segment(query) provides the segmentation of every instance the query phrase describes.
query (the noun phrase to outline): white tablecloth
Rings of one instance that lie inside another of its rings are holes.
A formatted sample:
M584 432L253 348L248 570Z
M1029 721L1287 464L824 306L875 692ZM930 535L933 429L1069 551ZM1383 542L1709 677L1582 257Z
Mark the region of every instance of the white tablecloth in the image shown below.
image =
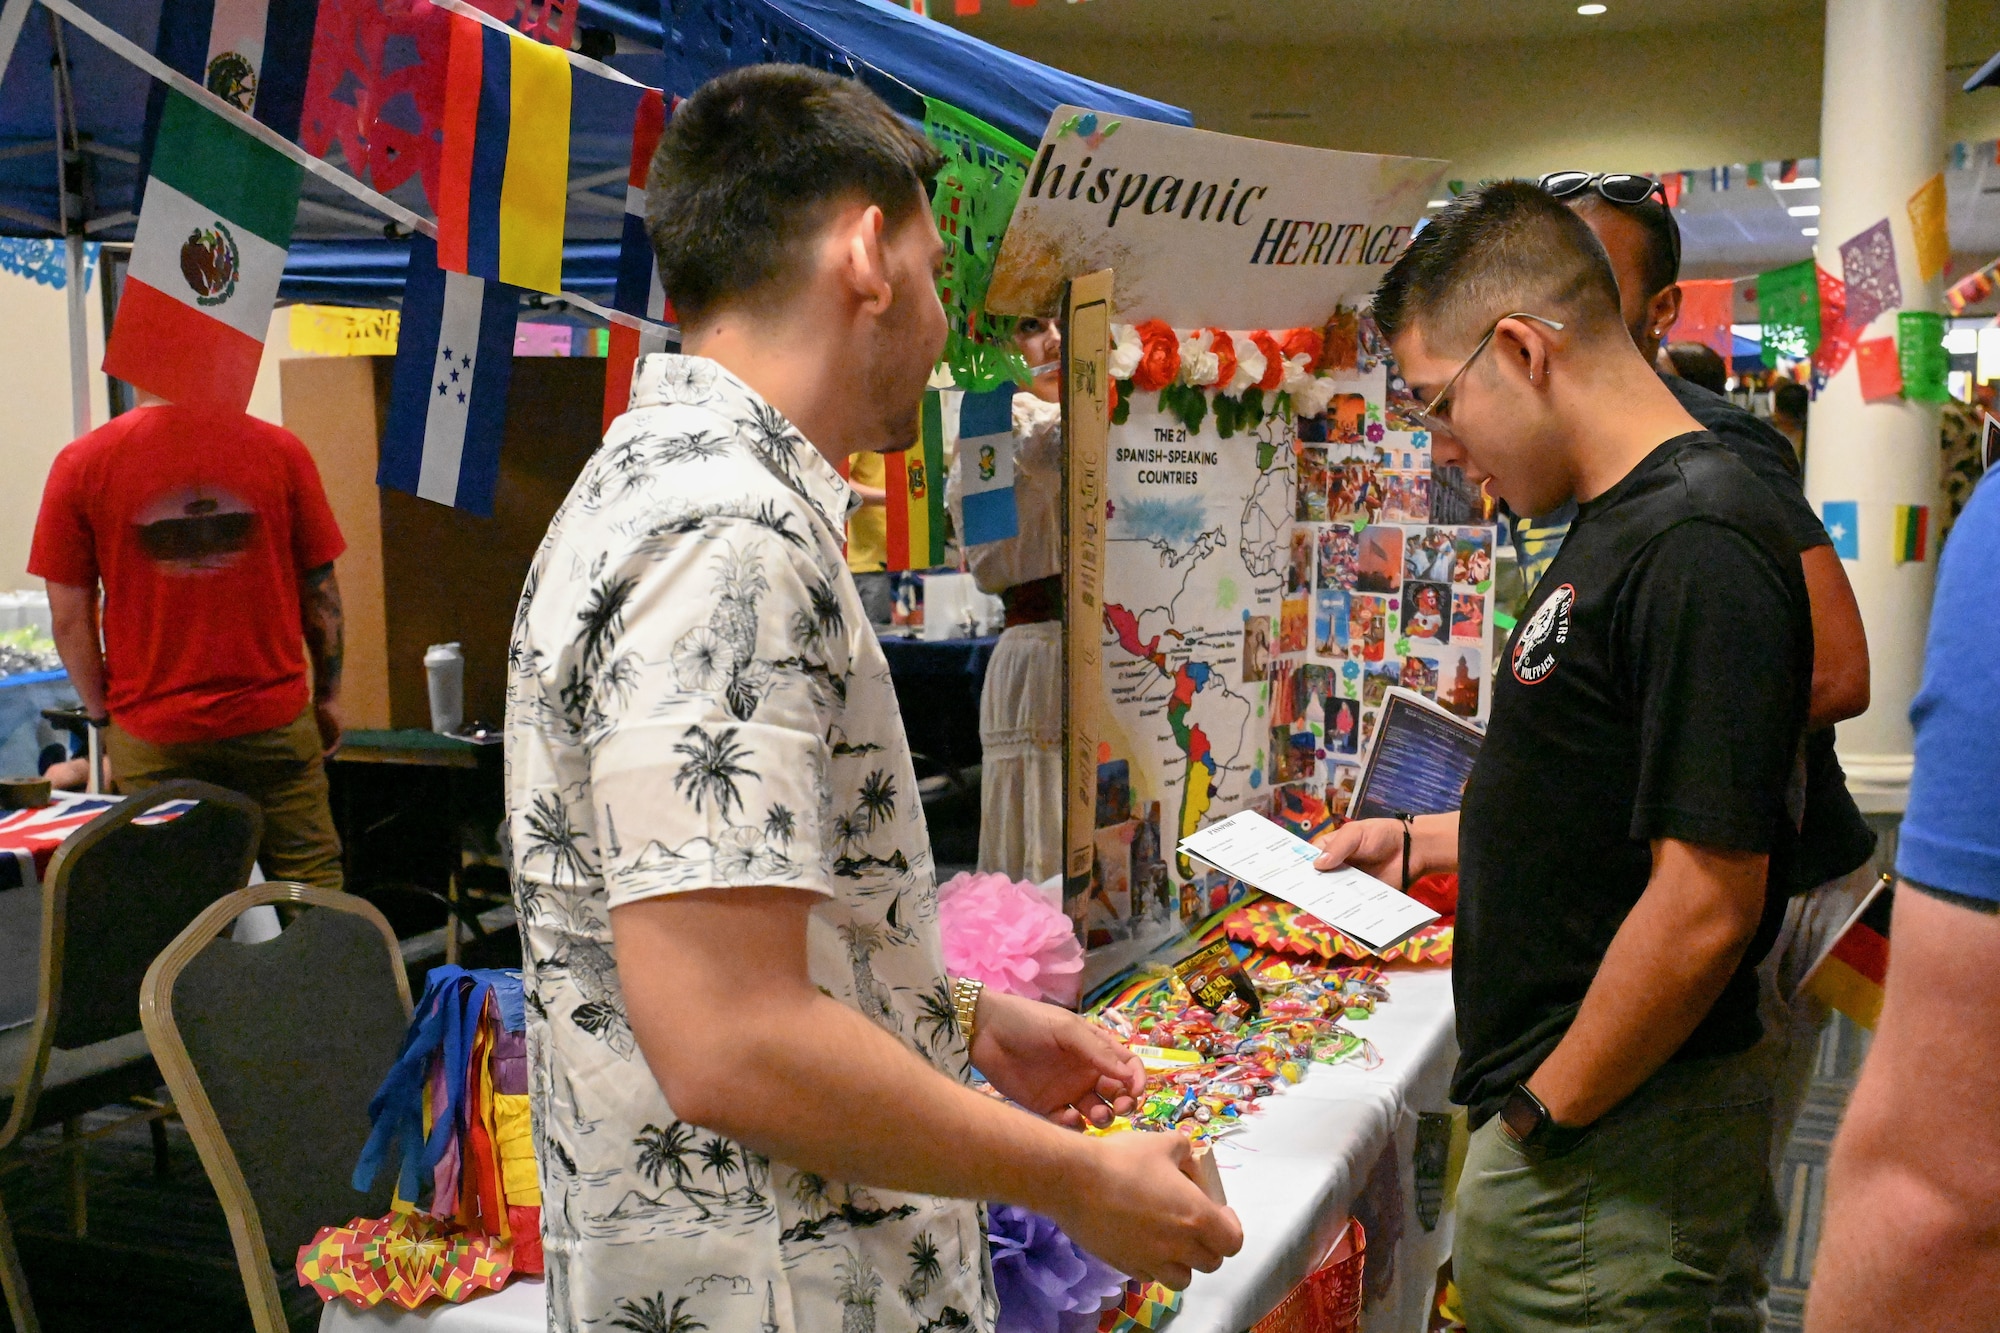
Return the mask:
M1373 1179L1368 1202L1381 1214L1368 1238L1370 1284L1377 1294L1364 1310L1363 1333L1423 1333L1439 1267L1450 1252L1451 1218L1447 1213L1427 1232L1417 1219L1412 1160L1419 1113L1447 1111L1446 1092L1457 1055L1449 968L1393 969L1389 975L1390 1000L1353 1030L1374 1042L1383 1062L1371 1072L1355 1065L1315 1066L1301 1085L1267 1101L1243 1131L1222 1141L1216 1152L1226 1190L1245 1227L1245 1248L1214 1274L1198 1274L1166 1333L1239 1333L1274 1307L1322 1258ZM502 1291L458 1306L428 1307L419 1315L378 1308L364 1313L336 1300L324 1310L319 1333L417 1333L543 1333L542 1285L517 1281Z
M1315 1066L1302 1084L1267 1101L1243 1131L1222 1141L1216 1151L1225 1189L1246 1230L1243 1250L1213 1274L1197 1274L1168 1333L1239 1333L1271 1310L1328 1250L1380 1165L1369 1200L1380 1213L1368 1237L1370 1284L1376 1295L1364 1309L1363 1333L1423 1333L1439 1267L1450 1254L1451 1218L1446 1213L1428 1233L1418 1221L1412 1163L1419 1112L1448 1112L1446 1095L1457 1054L1449 968L1391 969L1388 1002L1352 1029L1372 1041L1384 1060L1372 1072L1351 1065Z
M534 1279L517 1279L496 1293L488 1293L459 1304L432 1303L413 1313L387 1304L363 1311L342 1300L331 1301L323 1307L319 1333L545 1333L545 1311L543 1283Z

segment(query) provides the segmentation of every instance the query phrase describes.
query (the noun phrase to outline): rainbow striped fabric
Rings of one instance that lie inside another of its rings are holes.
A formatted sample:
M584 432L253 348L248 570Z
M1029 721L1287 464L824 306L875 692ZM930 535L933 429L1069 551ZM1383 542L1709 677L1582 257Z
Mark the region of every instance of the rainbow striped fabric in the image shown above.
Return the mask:
M1927 553L1928 506L1898 505L1895 509L1893 545L1894 563L1899 564L1925 561Z
M942 401L938 390L928 390L925 395L921 415L921 441L904 451L884 454L887 521L886 567L892 571L923 570L945 563L945 529Z
M561 291L562 240L567 197L572 78L566 52L453 14L446 79L438 227L439 267L552 294Z

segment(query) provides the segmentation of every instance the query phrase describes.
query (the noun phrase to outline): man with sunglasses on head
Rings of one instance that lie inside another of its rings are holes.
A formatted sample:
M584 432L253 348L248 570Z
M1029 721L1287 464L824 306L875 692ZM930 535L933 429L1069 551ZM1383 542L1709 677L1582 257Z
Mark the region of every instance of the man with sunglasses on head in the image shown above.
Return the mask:
M1469 1107L1475 1131L1459 1188L1455 1267L1472 1333L1573 1329L1708 1329L1715 1284L1765 1189L1770 1078L1759 1042L1755 969L1779 924L1796 827L1792 774L1812 683L1812 632L1806 589L1780 507L1767 489L1682 407L1623 328L1615 279L1601 245L1576 215L1531 181L1501 181L1461 196L1419 233L1376 292L1375 317L1425 410L1436 462L1457 464L1520 513L1547 513L1574 499L1578 516L1513 635L1495 687L1491 723L1458 814L1353 822L1323 840L1322 868L1349 862L1388 880L1454 868L1461 876L1454 977L1460 1057L1452 1096Z
M1805 800L1798 850L1787 879L1774 887L1789 899L1781 931L1759 972L1759 1012L1775 1070L1769 1149L1774 1174L1808 1088L1827 1009L1817 999L1793 994L1873 882L1875 839L1849 793L1835 749L1834 724L1867 710L1870 688L1867 641L1854 593L1828 535L1803 493L1797 452L1782 431L1685 378L1663 377L1677 401L1760 479L1779 503L1798 555L1810 602L1814 634L1812 702L1804 746ZM1680 318L1680 234L1660 183L1644 176L1566 171L1542 176L1540 186L1578 212L1604 247L1619 285L1621 317L1642 355L1654 362L1661 340ZM1765 1270L1783 1228L1783 1213L1774 1191L1764 1201L1718 1292L1715 1327L1726 1332L1763 1326L1758 1307L1769 1288Z

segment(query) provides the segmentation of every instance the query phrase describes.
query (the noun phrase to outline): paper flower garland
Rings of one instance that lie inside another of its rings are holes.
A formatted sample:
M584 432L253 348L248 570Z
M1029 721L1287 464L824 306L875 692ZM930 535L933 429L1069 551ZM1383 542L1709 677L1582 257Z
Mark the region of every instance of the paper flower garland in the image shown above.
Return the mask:
M1126 1288L1126 1278L1076 1245L1053 1221L1023 1208L998 1203L988 1208L988 1232L995 1289L1000 1309L996 1333L1089 1333L1098 1327L1101 1311L1118 1303Z
M1337 389L1337 381L1316 373L1326 349L1324 333L1312 328L1234 332L1211 327L1181 332L1154 318L1137 325L1114 325L1110 363L1114 425L1126 420L1132 391L1158 393L1160 409L1180 420L1191 431L1198 430L1212 409L1220 437L1229 438L1238 428L1253 428L1269 415L1319 416L1325 412Z
M960 873L939 888L939 925L946 968L952 975L973 978L998 991L1031 999L1073 1004L1077 998L1084 958L1067 915L1047 902L1038 889L996 873Z
M377 1219L354 1218L346 1227L322 1227L312 1242L300 1248L296 1268L301 1283L316 1289L325 1301L339 1297L362 1309L371 1308L386 1300L412 1311L433 1297L458 1303L484 1289L499 1290L512 1274L511 1242L466 1233L449 1223L423 1213L392 1213Z

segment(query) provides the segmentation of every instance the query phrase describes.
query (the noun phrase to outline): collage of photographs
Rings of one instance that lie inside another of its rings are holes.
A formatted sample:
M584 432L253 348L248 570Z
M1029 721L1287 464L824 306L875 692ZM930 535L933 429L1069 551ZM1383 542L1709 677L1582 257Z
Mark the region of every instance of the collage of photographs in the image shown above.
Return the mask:
M1355 391L1339 393L1323 419L1302 421L1295 456L1296 489L1280 605L1275 623L1246 625L1244 680L1269 682L1269 768L1274 816L1308 827L1346 810L1365 760L1385 693L1392 686L1412 691L1461 717L1483 722L1489 705L1496 527L1480 518L1476 493L1470 505L1457 478L1432 471L1428 434L1409 417L1411 402L1391 364L1365 356Z

